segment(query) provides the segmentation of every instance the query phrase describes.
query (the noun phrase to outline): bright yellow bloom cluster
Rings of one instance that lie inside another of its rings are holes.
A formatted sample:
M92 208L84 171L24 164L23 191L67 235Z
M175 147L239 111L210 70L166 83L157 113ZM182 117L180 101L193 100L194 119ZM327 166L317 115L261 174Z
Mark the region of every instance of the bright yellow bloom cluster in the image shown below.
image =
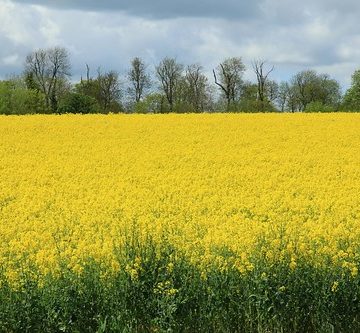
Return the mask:
M135 232L141 243L150 236L157 242L166 241L187 256L191 262L206 269L214 264L224 270L235 267L241 272L252 271L259 257L271 262L283 262L295 270L300 259L317 266L335 266L352 276L357 276L360 250L360 114L203 114L197 115L96 115L28 116L0 117L0 264L9 280L15 280L26 270L43 274L57 274L64 266L80 274L86 261L91 258L109 272L121 269L116 253ZM127 265L135 279L139 269L136 261Z

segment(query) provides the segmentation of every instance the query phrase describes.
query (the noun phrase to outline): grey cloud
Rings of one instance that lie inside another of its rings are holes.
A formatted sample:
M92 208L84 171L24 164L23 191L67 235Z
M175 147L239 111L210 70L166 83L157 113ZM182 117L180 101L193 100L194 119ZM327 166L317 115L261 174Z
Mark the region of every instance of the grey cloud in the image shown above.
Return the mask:
M105 1L97 0L79 0L75 1L69 0L16 0L16 2L24 4L36 4L49 7L63 9L72 9L88 11L123 11L130 15L156 19L155 18L163 19L181 17L219 17L231 19L244 19L255 16L258 11L258 6L259 0L248 1L228 0L185 0L181 1L161 0L133 0L127 1L109 0Z

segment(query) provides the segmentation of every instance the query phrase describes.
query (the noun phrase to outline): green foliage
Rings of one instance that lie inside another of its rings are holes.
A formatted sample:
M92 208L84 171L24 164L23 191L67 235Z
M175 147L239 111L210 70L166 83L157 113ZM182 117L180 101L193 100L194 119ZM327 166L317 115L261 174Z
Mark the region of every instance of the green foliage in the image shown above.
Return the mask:
M83 81L83 80L79 83L77 83L74 87L76 93L93 97L97 100L101 99L100 90L100 85L98 80L92 79L88 79L90 80Z
M262 101L251 99L243 99L234 106L234 112L254 113L259 112L277 112L276 108L273 106L271 102L267 101L262 102ZM230 107L230 111L232 110Z
M313 101L315 102L310 102L306 107L304 111L305 112L333 112L337 111L335 107L330 105L327 105L320 101Z
M341 97L340 85L336 80L332 79L326 74L319 74L313 70L306 70L298 73L292 78L291 85L287 87L287 101L288 108L292 111L305 111L310 103L320 103L325 106L329 107L333 110L338 108Z
M95 113L99 112L100 108L95 98L85 95L77 93L70 93L61 100L58 109L58 113L62 114L63 113L77 113L88 114Z
M4 114L8 115L15 114L24 114L47 113L48 110L45 105L45 99L44 95L40 92L36 90L32 89L27 89L24 87L20 86L14 81L0 81L0 114Z
M40 91L40 87L38 83L36 81L34 77L34 73L32 72L28 72L26 73L25 74L25 82L26 86L28 89L33 90Z
M82 81L75 85L75 92L84 95L92 97L96 100L100 107L100 112L105 113L117 113L125 111L120 103L121 92L118 72L110 71L109 72L103 73L99 72L96 79L91 78L88 80Z
M127 244L117 252L120 271L104 278L100 265L90 258L80 275L74 273L64 264L60 275L47 277L40 285L34 278L36 274L22 277L25 282L19 289L12 289L5 281L0 288L0 331L7 332L255 332L360 332L360 278L344 272L342 268L317 268L299 260L295 269L284 263L273 264L267 261L265 257L254 260L254 269L242 274L235 268L230 266L224 270L214 264L206 269L194 266L188 259L164 241L163 245L155 244L150 238L141 245L136 236L127 238ZM224 248L223 255L229 257L232 253Z
M144 98L144 99L134 104L133 111L135 113L166 113L170 112L170 108L167 101L165 96L163 94L157 93L153 93L148 95Z
M347 91L345 95L343 100L342 109L345 111L360 111L360 70L357 70L353 73L352 78L352 82L351 86Z

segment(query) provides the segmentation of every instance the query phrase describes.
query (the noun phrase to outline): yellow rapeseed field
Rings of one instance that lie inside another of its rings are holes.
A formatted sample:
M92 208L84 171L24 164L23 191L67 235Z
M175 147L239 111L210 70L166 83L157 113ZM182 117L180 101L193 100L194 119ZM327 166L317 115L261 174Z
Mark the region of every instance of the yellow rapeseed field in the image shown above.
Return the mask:
M118 259L118 252L127 240L135 235L142 242L150 237L156 242L167 242L201 268L206 276L207 266L216 265L222 270L234 267L243 273L253 270L260 257L270 265L280 262L295 270L300 259L316 267L338 267L351 278L357 276L360 250L360 114L202 114L198 115L45 115L0 117L0 264L8 281L16 284L20 274L27 271L42 275L57 274L65 262L68 269L80 274L89 257L100 264L106 275L122 269ZM138 263L136 259L125 268L136 278Z

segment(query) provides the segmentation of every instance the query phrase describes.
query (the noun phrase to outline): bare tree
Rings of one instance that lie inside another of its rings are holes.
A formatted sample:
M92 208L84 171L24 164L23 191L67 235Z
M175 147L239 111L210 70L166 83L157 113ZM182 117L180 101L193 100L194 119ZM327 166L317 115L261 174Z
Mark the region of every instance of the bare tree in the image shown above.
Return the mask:
M136 57L131 61L131 68L127 74L127 77L130 83L129 92L134 98L135 102L139 102L142 98L147 89L149 89L151 84L150 76L146 71L146 65L140 58Z
M90 81L90 68L88 64L86 64L86 75L87 81Z
M214 80L215 78L215 84L220 87L221 91L224 93L227 103L227 109L229 110L232 102L235 102L236 98L240 91L242 82L242 77L245 67L241 59L242 58L234 57L233 58L229 58L224 61L218 66L217 71L213 70Z
M268 102L272 103L273 102L277 99L279 92L279 85L276 81L272 80L268 80L266 83L265 92Z
M260 107L264 109L265 103L269 102L268 97L269 97L267 93L269 90L267 86L268 82L268 78L270 74L274 69L274 65L269 69L265 69L265 66L264 68L266 62L261 60L255 60L252 65L257 79L257 87L258 99L260 103Z
M56 111L59 97L59 87L64 86L64 82L70 77L70 63L68 51L64 48L58 47L47 49L40 49L31 53L26 57L25 70L26 77L31 77L38 89L45 95L46 105L52 109L52 111Z
M105 111L109 111L115 106L120 106L119 102L121 97L121 86L119 78L119 74L115 71L109 71L103 74L102 74L100 69L98 69L98 73L97 82L99 89L99 102L102 107Z
M290 85L288 90L287 93L288 97L287 98L287 107L289 111L293 113L301 110L301 102L299 98L299 95L297 87L294 85Z
M290 87L288 82L281 82L279 86L277 98L277 102L279 106L281 111L284 112L290 97L289 94Z
M176 96L176 90L179 83L182 77L183 68L182 64L177 63L176 59L165 57L156 68L156 72L161 84L162 89L165 95L170 107L170 112L174 111L173 110Z
M200 112L204 111L206 103L208 98L207 87L207 77L202 73L203 69L201 65L197 64L187 66L185 78L188 88L188 100L192 107L195 112Z

